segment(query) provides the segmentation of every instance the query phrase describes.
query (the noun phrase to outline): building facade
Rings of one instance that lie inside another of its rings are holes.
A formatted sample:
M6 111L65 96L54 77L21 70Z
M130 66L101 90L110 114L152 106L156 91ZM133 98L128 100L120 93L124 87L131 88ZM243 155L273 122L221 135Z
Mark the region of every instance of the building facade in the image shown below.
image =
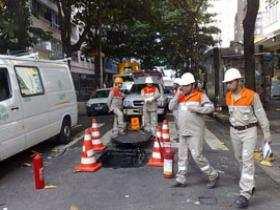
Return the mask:
M32 52L38 52L40 58L57 60L55 59L62 59L65 57L62 50L61 33L60 28L60 24L58 16L58 9L54 0L30 0L31 4L30 4L32 23L34 27L40 28L51 33L51 39L47 41L42 40L38 37L39 42L29 50ZM70 67L76 90L78 100L87 100L96 87L95 82L95 62L94 58L84 56L80 51L74 52L71 58ZM79 37L79 28L76 24L72 24L72 29L71 42L74 43L78 41Z

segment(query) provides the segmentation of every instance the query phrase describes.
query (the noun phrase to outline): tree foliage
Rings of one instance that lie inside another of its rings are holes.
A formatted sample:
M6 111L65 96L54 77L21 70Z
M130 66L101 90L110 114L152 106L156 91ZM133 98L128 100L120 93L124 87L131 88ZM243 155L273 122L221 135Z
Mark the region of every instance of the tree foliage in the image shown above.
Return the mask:
M25 52L27 47L28 47L38 42L37 37L40 37L46 39L50 37L48 33L44 32L42 29L36 28L31 26L30 1L28 0L14 1L16 0L2 0L0 4L0 53L5 54L8 50L12 52Z

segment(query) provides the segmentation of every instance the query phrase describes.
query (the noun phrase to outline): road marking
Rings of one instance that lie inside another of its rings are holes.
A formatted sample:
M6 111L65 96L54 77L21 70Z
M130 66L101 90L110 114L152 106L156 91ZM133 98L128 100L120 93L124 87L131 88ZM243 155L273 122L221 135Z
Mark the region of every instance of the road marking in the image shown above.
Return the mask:
M228 151L229 150L225 145L225 144L218 139L210 130L206 129L205 130L205 136L204 138L206 142L209 146L211 149L216 150Z

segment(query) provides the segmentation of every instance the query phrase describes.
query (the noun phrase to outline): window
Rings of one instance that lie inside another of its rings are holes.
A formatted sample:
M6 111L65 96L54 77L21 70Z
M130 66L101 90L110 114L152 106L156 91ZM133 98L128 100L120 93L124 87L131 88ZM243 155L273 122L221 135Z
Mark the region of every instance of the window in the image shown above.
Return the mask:
M44 93L44 91L39 71L36 67L32 67L16 66L15 68L18 82L19 84L20 90L23 97L27 96L31 96L40 95Z
M11 97L11 95L9 85L9 80L8 73L7 69L3 68L0 68L0 101L3 101Z

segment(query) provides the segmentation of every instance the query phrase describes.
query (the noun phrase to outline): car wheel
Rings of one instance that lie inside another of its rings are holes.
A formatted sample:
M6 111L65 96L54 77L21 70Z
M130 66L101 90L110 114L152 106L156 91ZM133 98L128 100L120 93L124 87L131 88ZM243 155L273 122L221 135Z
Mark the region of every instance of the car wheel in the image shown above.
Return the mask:
M62 124L60 132L58 136L58 143L62 144L66 144L70 142L71 140L72 135L71 128L71 123L70 119L64 119Z

